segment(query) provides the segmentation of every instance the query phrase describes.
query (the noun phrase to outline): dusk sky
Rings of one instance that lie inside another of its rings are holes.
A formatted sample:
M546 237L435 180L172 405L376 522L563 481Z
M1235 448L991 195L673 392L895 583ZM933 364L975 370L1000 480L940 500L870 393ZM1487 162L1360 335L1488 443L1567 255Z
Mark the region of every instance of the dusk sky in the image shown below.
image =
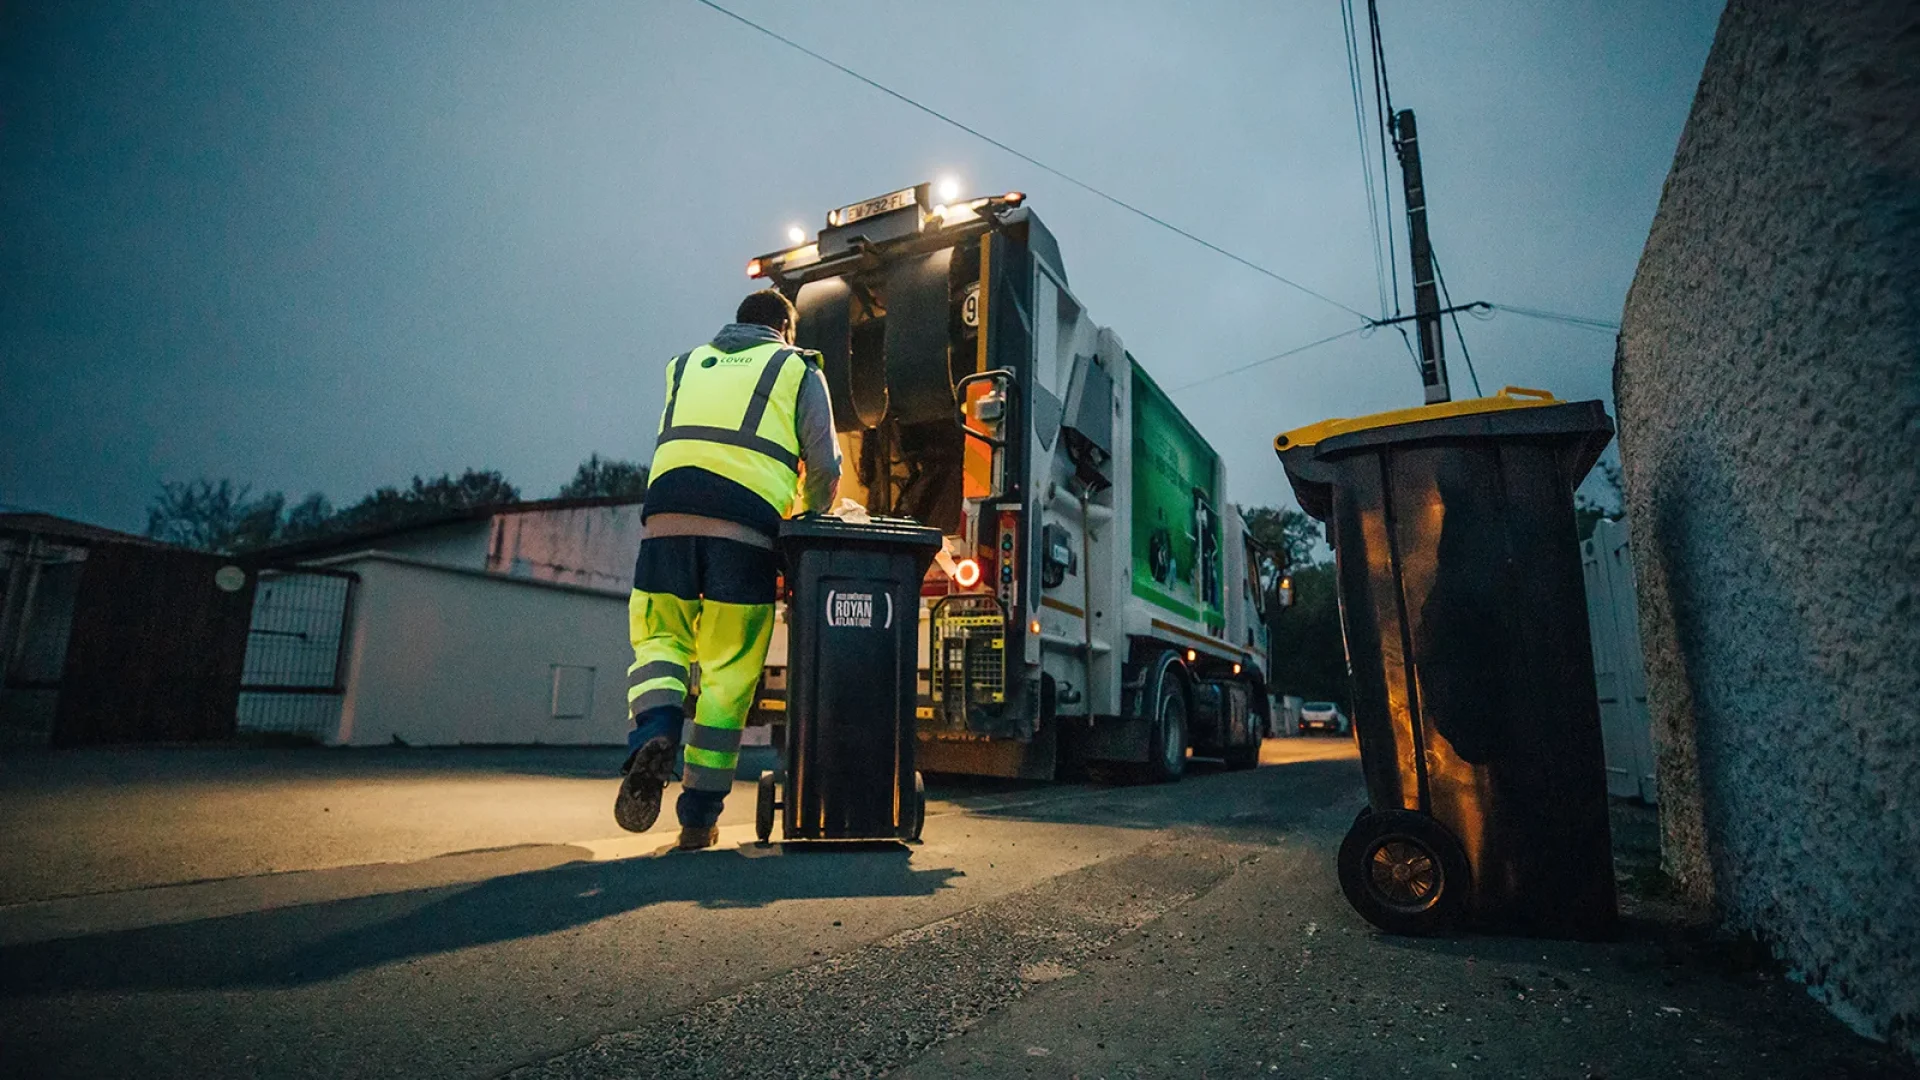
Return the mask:
M473 466L501 469L529 498L551 495L589 453L644 460L661 404L661 364L712 335L750 287L742 265L845 202L949 175L977 194L1021 189L1060 241L1074 293L1169 388L1350 328L1355 318L1153 225L690 0L510 2L27 2L0 7L0 503L137 531L159 482L209 476L348 504L376 486ZM1379 308L1338 3L722 3L738 12L1124 200L1363 312ZM1718 2L1381 2L1394 104L1418 111L1434 241L1455 301L1483 300L1617 320L1715 29ZM1274 433L1317 420L1419 404L1419 379L1397 333L1357 336L1175 395L1228 461L1235 502L1291 502L1270 446ZM1612 334L1503 314L1463 325L1485 390L1515 384L1610 401ZM1449 334L1456 397L1472 387Z

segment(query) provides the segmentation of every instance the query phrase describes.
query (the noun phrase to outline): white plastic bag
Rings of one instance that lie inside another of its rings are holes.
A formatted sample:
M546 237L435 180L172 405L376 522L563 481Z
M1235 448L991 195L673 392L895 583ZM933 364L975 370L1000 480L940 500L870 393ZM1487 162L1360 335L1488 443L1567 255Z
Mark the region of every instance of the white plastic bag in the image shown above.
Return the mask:
M871 516L863 506L850 498L842 497L829 513L832 516L852 524L870 524Z

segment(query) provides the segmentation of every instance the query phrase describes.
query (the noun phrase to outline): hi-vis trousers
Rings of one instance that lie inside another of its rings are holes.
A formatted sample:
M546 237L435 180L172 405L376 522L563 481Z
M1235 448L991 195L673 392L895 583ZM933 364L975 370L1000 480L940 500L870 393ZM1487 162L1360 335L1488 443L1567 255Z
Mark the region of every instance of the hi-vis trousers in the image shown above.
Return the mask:
M647 713L670 718L673 738L680 733L679 713L689 692L694 664L698 666L698 699L692 732L685 747L684 788L724 796L731 788L738 760L742 731L760 680L772 632L778 563L776 553L733 540L698 536L658 536L641 542L630 601L630 635L635 655L628 682L629 715L638 725L648 721Z

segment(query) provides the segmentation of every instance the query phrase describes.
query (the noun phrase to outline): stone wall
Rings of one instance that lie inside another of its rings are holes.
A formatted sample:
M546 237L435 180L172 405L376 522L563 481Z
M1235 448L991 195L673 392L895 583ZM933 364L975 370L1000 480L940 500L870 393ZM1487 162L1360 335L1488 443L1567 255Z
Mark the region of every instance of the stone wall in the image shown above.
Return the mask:
M1801 3L1731 0L1723 17L1625 311L1614 380L1656 741L1665 859L1677 883L1736 927L1757 931L1844 1020L1920 1051L1920 533L1920 7L1898 0Z

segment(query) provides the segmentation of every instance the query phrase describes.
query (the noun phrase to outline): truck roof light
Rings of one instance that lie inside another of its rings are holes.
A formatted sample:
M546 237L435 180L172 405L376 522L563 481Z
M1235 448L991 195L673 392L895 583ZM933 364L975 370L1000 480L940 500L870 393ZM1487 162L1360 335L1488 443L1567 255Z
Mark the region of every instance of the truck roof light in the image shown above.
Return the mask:
M758 278L762 276L763 272L763 267L760 259L755 258L748 261L747 266L747 276L750 278Z
M939 182L938 189L939 196L943 202L950 203L956 200L960 194L959 182L953 177L946 177Z
M789 227L787 235L791 243L798 245L805 242L806 235L803 229L797 225Z
M1004 202L1011 206L1016 206L1023 202L1025 197L1024 192L1012 191L1006 194L1003 198Z

